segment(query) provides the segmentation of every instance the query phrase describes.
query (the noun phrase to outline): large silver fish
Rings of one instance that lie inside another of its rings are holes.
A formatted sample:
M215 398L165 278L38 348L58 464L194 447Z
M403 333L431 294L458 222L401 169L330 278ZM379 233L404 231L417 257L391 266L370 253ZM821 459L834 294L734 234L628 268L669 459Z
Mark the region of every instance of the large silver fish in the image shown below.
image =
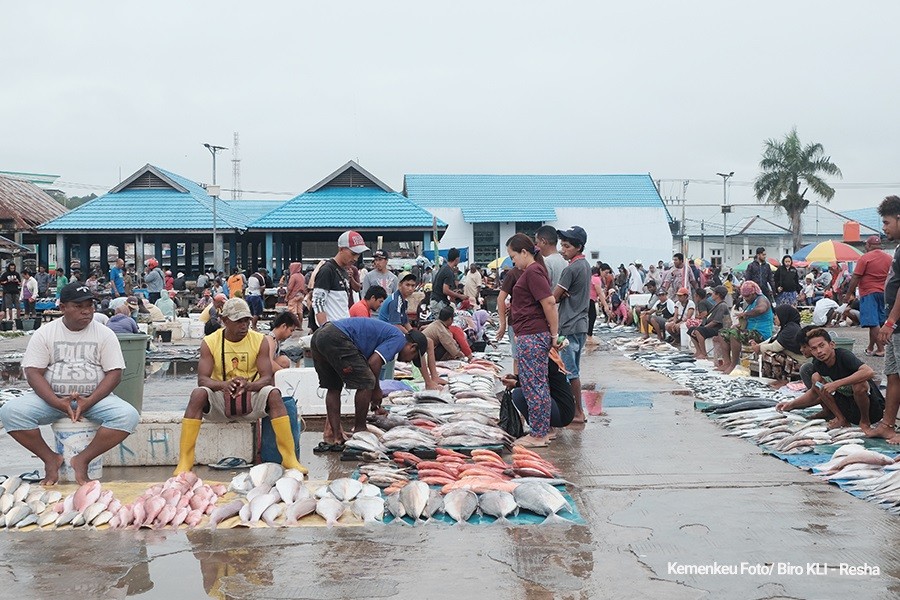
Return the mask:
M216 529L219 523L238 514L245 504L241 499L236 499L224 505L216 507L210 515L209 525L212 530Z
M7 529L14 527L20 521L32 513L29 507L23 503L18 503L11 508L6 514L6 520L5 525Z
M283 503L277 503L268 507L262 514L262 519L270 528L274 528L278 527L276 520L281 515L284 510L285 506Z
M317 503L317 499L308 496L299 500L290 505L285 509L284 516L286 525L296 525L299 519L316 511Z
M564 509L570 509L569 504L558 490L553 486L539 482L529 482L518 485L513 494L515 501L520 507L540 515L547 516L555 514Z
M316 507L316 513L326 520L326 525L331 528L345 512L345 505L334 497L327 496L318 500Z
M419 481L411 481L399 491L399 499L404 508L406 515L417 521L422 514L428 502L430 489L426 483Z
M343 502L350 502L357 496L362 489L362 484L357 480L349 478L340 478L331 482L328 487L329 491L339 500Z
M479 507L482 513L496 518L500 520L506 519L507 515L517 513L518 506L513 495L508 492L496 490L498 491L490 491L482 494L479 500Z
M443 502L444 512L456 521L461 523L466 521L472 516L478 505L478 499L477 495L469 490L463 489L457 489L451 491L445 495Z
M284 470L282 466L276 463L262 463L251 468L249 472L250 479L255 487L262 485L266 485L273 486L284 474Z
M275 494L270 493L259 496L253 499L250 503L250 522L254 523L258 522L263 513L272 505L278 502L278 499Z
M282 501L288 504L293 503L295 500L297 492L301 484L299 480L289 477L281 477L275 484L275 488L277 489Z
M365 522L373 522L382 520L385 512L385 501L380 497L364 496L360 496L351 504L352 513Z

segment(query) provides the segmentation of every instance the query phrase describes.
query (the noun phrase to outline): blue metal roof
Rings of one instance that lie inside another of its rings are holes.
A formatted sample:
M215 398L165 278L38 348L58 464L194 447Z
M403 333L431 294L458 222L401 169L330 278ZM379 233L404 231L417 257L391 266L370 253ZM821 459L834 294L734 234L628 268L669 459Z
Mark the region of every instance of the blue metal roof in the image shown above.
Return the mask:
M250 227L254 229L284 229L291 230L317 228L431 228L433 216L429 212L406 197L396 192L387 192L377 187L325 187L313 192L309 192L299 195L251 223ZM447 225L438 220L440 228Z
M229 206L236 212L241 214L247 224L251 223L266 214L283 205L288 200L267 200L227 200Z
M878 213L877 207L848 210L839 210L840 214L852 219L857 222L879 232L883 231L881 217ZM863 230L861 234L864 238L872 232Z
M152 167L188 191L181 192L173 188L126 189L98 197L38 227L38 231L176 231L213 230L213 200L199 184L174 173ZM223 199L216 202L216 226L221 229L245 229L249 219ZM137 173L146 171L146 167Z
M404 192L410 198L425 208L445 208L460 207L478 221L471 221L465 216L466 221L475 222L524 220L531 221L555 221L555 212L551 216L552 208L602 207L625 208L641 207L666 208L649 175L425 175L405 175Z
M557 217L555 209L549 206L530 207L516 205L490 206L462 207L463 220L468 223L503 222L514 222L539 221L543 222L556 221Z

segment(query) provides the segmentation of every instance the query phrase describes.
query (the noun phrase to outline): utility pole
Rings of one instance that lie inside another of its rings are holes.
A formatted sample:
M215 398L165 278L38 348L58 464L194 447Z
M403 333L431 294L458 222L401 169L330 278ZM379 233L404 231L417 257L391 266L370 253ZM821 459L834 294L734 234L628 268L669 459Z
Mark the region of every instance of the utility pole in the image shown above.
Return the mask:
M234 131L233 136L232 159L232 200L242 200L241 179L241 163L239 147L239 133Z
M724 268L726 264L727 234L727 215L731 212L731 208L728 204L727 199L727 182L734 174L734 170L726 174L724 173L717 173L717 175L723 178L723 204L721 208L721 211L723 215L723 239L722 260L721 267Z
M212 156L212 187L207 189L213 200L213 257L214 267L217 272L223 269L222 258L221 245L217 230L217 199L220 193L219 187L216 183L216 156L219 151L228 149L225 147L204 143L203 145L209 150ZM205 262L205 258L201 258L201 262Z

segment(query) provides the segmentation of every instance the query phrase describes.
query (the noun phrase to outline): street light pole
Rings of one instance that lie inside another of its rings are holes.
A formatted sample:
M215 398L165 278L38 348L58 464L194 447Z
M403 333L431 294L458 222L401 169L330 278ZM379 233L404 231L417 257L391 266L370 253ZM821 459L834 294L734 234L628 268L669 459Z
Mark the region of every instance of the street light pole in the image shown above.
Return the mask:
M220 259L220 255L217 231L217 200L219 193L218 187L216 184L216 156L219 151L228 149L225 147L204 143L203 145L209 150L212 156L212 180L213 188L212 192L213 204L213 257L214 267L217 273L223 268ZM205 257L200 257L200 262L205 263Z
M727 173L717 173L717 175L723 178L723 204L721 208L723 216L723 239L722 260L721 267L724 268L726 264L727 234L727 214L731 211L731 207L727 204L727 181L734 175L734 171Z

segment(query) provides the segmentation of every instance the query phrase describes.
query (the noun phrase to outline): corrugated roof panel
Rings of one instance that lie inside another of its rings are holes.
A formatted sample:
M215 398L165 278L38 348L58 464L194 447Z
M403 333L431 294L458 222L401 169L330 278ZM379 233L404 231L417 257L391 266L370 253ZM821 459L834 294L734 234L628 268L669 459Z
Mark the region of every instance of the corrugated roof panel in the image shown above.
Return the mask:
M66 213L66 209L44 191L28 181L12 177L0 176L0 219L11 219L15 230L26 230L36 227L49 219Z
M156 168L186 189L188 193L179 192L173 189L132 189L103 195L39 227L43 231L70 231L81 230L106 231L125 230L129 231L156 230L188 231L193 230L211 230L213 226L213 200L200 185L176 174ZM231 206L227 200L216 200L216 227L223 229L244 229L251 218L256 218L257 212L248 216Z
M250 227L254 229L360 228L431 228L433 217L429 212L401 194L371 187L359 188L330 188L326 187L314 192L304 193L286 202L281 206L251 223ZM444 223L439 220L438 225L444 227Z
M518 205L539 207L552 206L559 208L594 207L665 207L649 175L425 175L405 175L405 191L408 197L425 207L454 207Z
M527 207L512 205L494 206L466 207L462 208L463 220L468 223L501 222L521 222L556 221L557 217L555 209L549 206Z

